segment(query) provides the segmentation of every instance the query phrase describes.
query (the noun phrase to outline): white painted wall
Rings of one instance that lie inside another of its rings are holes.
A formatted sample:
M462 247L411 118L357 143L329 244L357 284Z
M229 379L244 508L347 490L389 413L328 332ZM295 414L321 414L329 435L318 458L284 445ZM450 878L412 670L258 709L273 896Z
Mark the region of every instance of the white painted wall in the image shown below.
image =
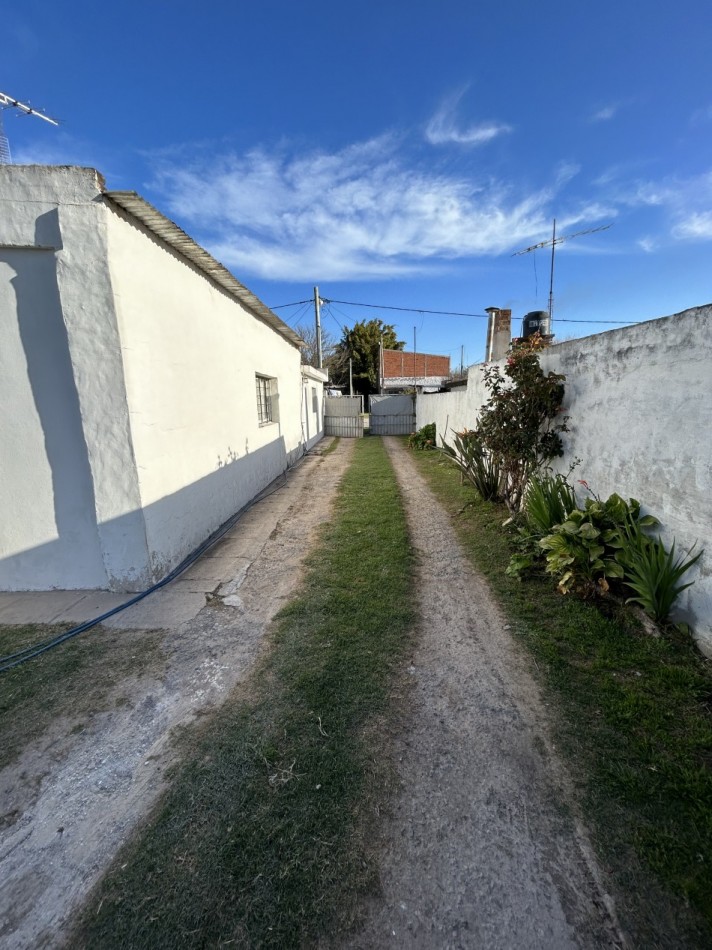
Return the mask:
M97 588L140 590L161 577L234 512L240 509L304 451L302 427L302 381L299 348L251 313L209 277L104 197L100 176L92 169L21 166L0 166L4 210L0 222L0 395L8 422L0 431L0 490L3 506L0 540L0 589ZM258 424L255 373L274 378L277 391L273 423Z
M300 411L301 393L300 355L298 348L242 307L235 299L141 225L117 209L108 216L109 265L116 304L134 451L153 576L163 576L202 540L283 471L298 456L302 439ZM274 400L276 421L265 426L258 423L255 373L275 379L279 398Z
M585 479L596 493L605 497L615 491L625 497L635 497L662 522L662 536L668 545L676 537L678 551L688 550L696 541L707 551L687 578L696 583L680 596L678 616L690 622L706 652L712 653L712 353L712 304L643 324L554 345L542 354L542 368L566 375L565 409L570 418L570 431L564 436L565 454L556 467L564 472L575 457L583 459L574 477ZM470 367L467 389L444 394L417 396L417 426L435 421L438 433L475 427L478 412L486 397L480 365Z

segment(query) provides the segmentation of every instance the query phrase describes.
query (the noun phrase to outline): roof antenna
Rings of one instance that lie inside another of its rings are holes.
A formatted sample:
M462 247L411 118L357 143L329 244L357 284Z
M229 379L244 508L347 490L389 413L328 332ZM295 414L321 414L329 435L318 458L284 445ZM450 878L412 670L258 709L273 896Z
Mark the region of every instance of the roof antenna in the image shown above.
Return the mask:
M550 272L549 307L550 329L553 325L553 293L554 271L555 249L557 245L574 238L585 235L595 233L609 229L613 225L610 224L557 237L556 232L556 219L554 219L553 224L552 238L516 252L510 256L520 256L544 247L551 245L551 267Z
M26 104L4 93L0 92L0 164L12 164L10 148L9 143L4 131L2 116L2 111L7 108L14 108L24 115L34 115L56 126L59 124L58 121L48 116Z

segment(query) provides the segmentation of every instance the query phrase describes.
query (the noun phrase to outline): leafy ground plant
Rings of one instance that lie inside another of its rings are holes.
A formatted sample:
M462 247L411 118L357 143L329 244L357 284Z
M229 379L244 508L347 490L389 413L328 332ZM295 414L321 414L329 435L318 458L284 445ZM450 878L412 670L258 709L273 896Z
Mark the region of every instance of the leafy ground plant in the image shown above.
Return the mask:
M503 507L477 500L469 486L460 484L455 472L426 453L414 459L453 518L466 551L491 584L521 643L530 653L550 706L557 748L566 758L579 801L616 899L619 917L633 947L698 950L712 945L712 670L688 639L671 630L658 639L647 636L624 606L604 601L605 613L593 602L558 595L545 575L533 573L517 580L504 574L511 552L510 536L502 531Z
M411 434L408 438L408 446L413 449L424 450L436 450L436 424L432 423L424 426L419 430Z
M333 518L311 558L301 593L281 614L270 648L250 686L250 695L237 691L192 740L186 765L174 776L171 789L143 832L126 848L100 886L68 944L74 948L196 948L221 946L299 948L335 926L347 926L357 899L376 885L367 845L370 817L382 805L393 779L382 739L384 720L396 677L410 643L412 556L398 487L380 439L363 439L356 444L354 460L341 485Z

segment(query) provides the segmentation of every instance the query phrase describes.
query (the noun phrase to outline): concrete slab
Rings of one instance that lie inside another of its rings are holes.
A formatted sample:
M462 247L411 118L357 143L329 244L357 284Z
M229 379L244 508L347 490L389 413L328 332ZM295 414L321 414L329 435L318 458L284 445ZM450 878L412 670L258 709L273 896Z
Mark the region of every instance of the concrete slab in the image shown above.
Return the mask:
M248 558L224 557L220 558L202 559L177 578L173 583L177 590L190 591L208 593L213 591L220 585L230 580L239 573L245 572L251 562Z
M104 625L112 629L145 629L174 628L194 618L205 605L206 598L204 593L178 589L175 582L150 595L135 605L107 620Z
M9 594L7 601L0 601L0 623L7 624L42 623L51 623L76 604L89 593L98 593L83 591L58 591L43 591L21 592Z
M92 620L106 612L125 603L135 595L131 593L116 593L105 591L94 591L86 593L77 603L70 606L55 617L55 622L61 623L68 622L78 624L88 620Z

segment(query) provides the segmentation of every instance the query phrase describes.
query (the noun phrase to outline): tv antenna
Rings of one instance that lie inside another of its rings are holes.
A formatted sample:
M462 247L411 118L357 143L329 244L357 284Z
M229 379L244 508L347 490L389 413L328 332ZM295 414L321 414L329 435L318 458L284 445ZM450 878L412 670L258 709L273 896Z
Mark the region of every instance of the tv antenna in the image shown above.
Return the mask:
M11 156L8 139L5 134L2 119L2 111L7 108L13 108L18 110L21 114L28 115L34 115L55 126L59 125L58 121L33 108L28 104L22 102L0 91L0 164L11 164Z
M510 256L520 256L544 247L551 246L551 257L550 280L549 298L548 303L550 326L553 326L553 292L554 272L555 250L556 246L568 240L581 236L606 230L613 226L609 224L557 237L556 232L556 219L553 219L553 225L552 238L541 242L514 253Z

